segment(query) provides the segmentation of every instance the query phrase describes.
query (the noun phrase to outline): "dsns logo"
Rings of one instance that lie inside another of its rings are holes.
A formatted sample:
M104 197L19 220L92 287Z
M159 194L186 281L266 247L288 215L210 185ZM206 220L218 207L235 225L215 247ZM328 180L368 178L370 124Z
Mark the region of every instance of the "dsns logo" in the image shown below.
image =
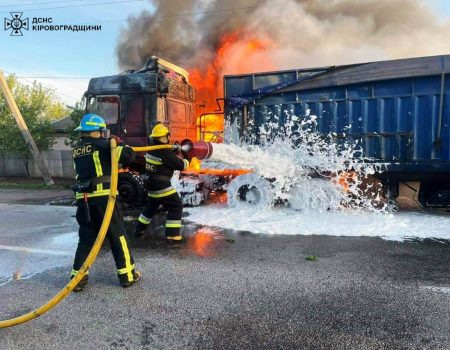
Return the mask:
M23 12L11 12L11 19L5 18L4 19L4 30L11 30L11 36L22 36L22 29L28 30L29 28L29 18L23 19L22 20L22 16Z

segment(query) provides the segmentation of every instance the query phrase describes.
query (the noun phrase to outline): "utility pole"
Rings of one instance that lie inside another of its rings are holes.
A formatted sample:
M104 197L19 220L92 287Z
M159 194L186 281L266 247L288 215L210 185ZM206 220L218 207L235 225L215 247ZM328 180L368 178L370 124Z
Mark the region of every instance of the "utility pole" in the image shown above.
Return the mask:
M0 86L2 91L5 96L6 100L10 110L13 115L25 141L34 159L37 163L40 170L41 174L44 179L45 183L49 186L54 184L54 183L49 170L42 157L32 137L19 109L11 92L2 71L0 69Z

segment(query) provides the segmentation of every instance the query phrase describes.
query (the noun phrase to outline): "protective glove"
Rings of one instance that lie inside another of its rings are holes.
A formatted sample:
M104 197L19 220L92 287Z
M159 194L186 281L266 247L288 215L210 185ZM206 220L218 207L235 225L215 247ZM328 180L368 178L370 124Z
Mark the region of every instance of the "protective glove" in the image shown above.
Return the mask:
M121 144L123 145L124 143L122 139L119 139L121 138L115 135L111 135L110 138L110 139L114 139L115 140L117 145Z
M177 142L176 142L172 145L172 149L176 152L179 153L177 152L181 152L181 148L182 149L180 144Z

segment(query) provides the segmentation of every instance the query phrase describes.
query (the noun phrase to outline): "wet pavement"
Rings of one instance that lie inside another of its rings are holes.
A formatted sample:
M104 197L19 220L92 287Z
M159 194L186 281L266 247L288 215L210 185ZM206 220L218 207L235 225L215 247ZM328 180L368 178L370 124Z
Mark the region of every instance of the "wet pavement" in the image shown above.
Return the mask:
M77 227L73 216L76 211L71 207L57 207L30 205L0 204L0 220L1 224L0 235L0 286L14 278L26 278L48 269L60 266L66 266L72 258L73 252L73 247L76 243L77 237Z
M448 241L416 240L405 242L386 241L379 238L355 237L260 235L211 227L203 227L186 223L185 232L188 238L184 248L168 249L161 240L162 228L157 228L143 240L130 240L137 264L143 272L143 280L133 288L123 289L118 286L113 260L108 248L104 248L91 270L89 286L82 293L72 294L58 306L47 314L26 324L0 331L0 349L316 349L448 349L450 345L450 245ZM0 282L0 320L29 311L49 299L66 284L76 244L75 208L37 205L0 204ZM305 260L310 254L318 258L314 261Z
M61 202L66 203L73 197L73 192L70 190L40 190L18 189L0 189L0 203L9 204L9 203L22 204L46 204L53 201L57 203L61 201Z

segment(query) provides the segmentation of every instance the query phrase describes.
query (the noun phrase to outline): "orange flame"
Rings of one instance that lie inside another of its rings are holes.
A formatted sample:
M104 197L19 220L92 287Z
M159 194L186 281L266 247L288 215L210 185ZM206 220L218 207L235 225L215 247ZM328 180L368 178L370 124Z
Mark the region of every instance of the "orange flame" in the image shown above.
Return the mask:
M201 169L189 168L183 171L183 173L187 175L192 175L197 174L206 175L223 176L227 176L234 177L252 172L254 170L248 169L223 169L205 168Z
M195 157L192 157L191 161L190 159L189 167L184 170L183 172L186 173L198 173L201 169L201 160Z
M216 255L216 250L215 237L218 237L219 232L206 228L202 228L197 230L193 237L187 240L187 249L193 252L197 255L203 257L211 257Z
M201 116L197 118L197 126L198 134L197 136L198 140L203 140L209 142L214 142L219 143L223 141L224 119L222 115L214 114L201 115Z
M208 196L207 204L227 203L227 192L225 191L211 191Z
M344 192L348 192L350 188L350 185L355 183L357 180L357 173L353 171L349 171L351 172L343 172L338 175L333 180L332 178L332 183L337 186L341 187Z
M274 70L275 66L267 54L267 51L274 48L274 44L269 38L256 36L256 34L237 31L223 36L217 49L213 61L206 65L205 68L195 68L190 71L190 81L197 91L196 97L198 106L198 116L217 109L216 98L223 96L223 84L222 79L225 74L243 74L258 71ZM208 132L223 131L223 117L215 114L214 117L209 117L204 121L208 125L204 128ZM213 138L215 134L206 134ZM220 140L212 140L215 142L220 142ZM196 122L200 125L200 119ZM200 132L199 138L202 136Z

